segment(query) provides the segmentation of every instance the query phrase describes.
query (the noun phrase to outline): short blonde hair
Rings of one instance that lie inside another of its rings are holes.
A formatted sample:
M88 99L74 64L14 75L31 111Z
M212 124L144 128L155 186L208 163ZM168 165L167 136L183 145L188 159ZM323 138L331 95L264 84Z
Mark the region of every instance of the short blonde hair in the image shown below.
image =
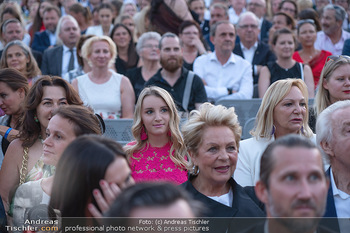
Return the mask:
M329 82L330 77L334 71L343 65L350 64L350 57L341 55L333 60L331 57L330 60L326 62L321 73L318 85L314 103L314 109L317 117L325 108L326 108L332 104L330 98L330 94L328 90L323 87L323 83L326 81Z
M187 150L179 129L180 118L177 111L176 106L170 94L165 90L159 87L155 86L151 86L143 89L137 101L135 108L134 116L134 120L132 128L132 133L136 141L135 145L125 147L125 149L129 159L133 158L133 154L141 150L147 150L148 148L147 140L141 140L141 131L143 124L141 116L143 100L148 96L155 96L160 98L164 100L168 107L170 116L169 123L169 129L171 134L170 139L172 143L169 155L173 162L177 165L182 168L187 168L187 163L186 159L187 155Z
M234 107L228 108L224 106L220 105L213 105L210 103L205 103L200 106L199 110L195 110L191 111L190 116L188 120L182 127L182 131L185 143L188 150L190 152L196 157L198 150L202 143L202 139L204 131L207 127L218 126L225 126L231 129L234 135L236 143L237 149L239 151L239 144L241 137L242 129L239 123ZM191 160L189 164L188 170L191 171L194 165Z
M260 138L265 138L269 139L273 136L271 134L274 120L273 115L274 110L277 105L290 91L293 86L296 86L302 93L305 99L306 109L305 117L303 120L303 129L301 133L308 138L312 136L313 134L308 124L308 94L307 87L304 81L300 79L283 79L275 82L268 88L262 100L260 107L256 116L256 120L254 129L250 132L253 137Z
M109 64L110 66L114 64L117 54L116 46L115 44L110 37L106 36L94 36L85 41L82 47L82 54L83 58L89 61L89 65L91 65L89 59L89 58L92 53L92 47L93 43L101 41L104 41L108 43L110 51L112 56L109 62Z

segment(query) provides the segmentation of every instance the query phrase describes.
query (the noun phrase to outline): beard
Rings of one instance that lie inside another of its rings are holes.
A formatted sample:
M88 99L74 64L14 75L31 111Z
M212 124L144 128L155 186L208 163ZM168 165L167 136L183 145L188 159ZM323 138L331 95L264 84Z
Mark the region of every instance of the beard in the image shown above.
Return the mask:
M174 57L175 60L168 61L171 58L165 59L161 57L160 59L160 63L163 68L164 69L170 72L175 72L177 69L182 67L183 63L183 58L180 56ZM172 57L171 59L173 59Z

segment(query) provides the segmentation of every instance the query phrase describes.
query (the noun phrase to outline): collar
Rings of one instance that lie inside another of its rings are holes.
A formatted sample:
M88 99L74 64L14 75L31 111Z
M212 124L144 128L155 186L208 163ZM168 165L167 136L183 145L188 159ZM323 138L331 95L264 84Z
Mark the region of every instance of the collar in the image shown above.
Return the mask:
M350 198L350 195L338 189L335 183L334 177L332 171L332 166L330 169L330 178L333 192L333 196L335 197L338 196L342 199L345 200L349 198Z
M55 35L55 31L53 34L51 31L47 30L45 30L48 35Z
M252 49L256 50L258 46L258 42L256 41L253 46L249 49L245 47L241 41L240 42L241 50L244 51Z
M66 46L64 44L62 45L63 47L63 53L70 52L70 49ZM73 49L73 52L76 52L76 47L71 48Z
M213 52L208 54L210 61L216 61L220 63L221 64L218 59L216 55L216 51ZM234 63L236 63L236 59L233 53L231 52L230 58L228 60L225 64Z

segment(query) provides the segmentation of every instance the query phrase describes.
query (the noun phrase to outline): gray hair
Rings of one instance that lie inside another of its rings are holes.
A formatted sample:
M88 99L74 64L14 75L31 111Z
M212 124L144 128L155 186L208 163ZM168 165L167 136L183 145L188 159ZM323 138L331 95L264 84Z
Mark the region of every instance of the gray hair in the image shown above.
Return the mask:
M180 41L178 36L175 34L170 32L166 32L168 33L163 34L160 40L159 41L159 49L163 48L162 47L162 43L165 37L166 38L174 38L178 40L179 41Z
M24 29L24 27L22 23L17 19L13 18L15 19L10 19L6 20L2 25L2 29L1 27L2 33L5 33L6 32L6 28L8 24L12 23L16 23L20 24L22 29Z
M241 14L240 15L236 25L238 27L240 27L240 22L245 18L250 16L251 17L255 20L258 27L260 30L260 21L258 17L252 12L248 11L245 12Z
M329 164L329 155L325 153L321 146L321 142L325 142L330 143L332 142L333 134L333 126L332 121L331 119L335 111L342 109L344 109L350 107L350 100L346 100L342 101L338 101L330 106L323 110L317 118L316 129L317 134L316 135L316 141L321 151L325 161Z
M62 40L60 39L59 34L61 33L61 29L63 25L63 22L67 20L71 21L76 25L79 30L80 30L79 24L78 23L75 18L70 15L65 15L63 16L59 19L59 20L57 25L55 34L57 39L57 44L61 45L62 44Z
M215 36L216 32L218 26L222 24L229 24L233 25L234 29L235 28L233 24L228 20L221 20L223 21L219 21L215 23L215 24L210 27L210 36L213 37Z
M216 3L212 4L209 8L210 12L212 9L223 9L225 11L225 15L228 16L229 16L228 9L228 8L225 4L221 3Z
M335 11L335 15L336 21L340 21L343 22L345 18L346 14L346 12L343 7L338 5L329 4L323 8L323 12L327 10L333 10Z
M138 42L136 46L136 50L139 55L140 55L141 50L144 45L145 42L149 40L156 40L158 43L161 39L161 38L160 34L156 32L150 31L151 32L146 32L142 34L140 38L139 37Z

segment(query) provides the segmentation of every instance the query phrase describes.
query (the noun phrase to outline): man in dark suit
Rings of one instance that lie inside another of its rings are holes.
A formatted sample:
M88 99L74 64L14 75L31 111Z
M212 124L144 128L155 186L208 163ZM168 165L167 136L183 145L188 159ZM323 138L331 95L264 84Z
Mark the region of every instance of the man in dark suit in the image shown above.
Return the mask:
M55 6L50 6L45 9L43 13L43 22L46 29L45 31L41 32L37 32L34 34L34 38L32 44L32 49L42 52L48 48L54 46L56 43L56 38L57 40L55 33L58 21L59 21L60 17L61 14L59 9Z
M265 231L270 233L279 232L289 233L294 232L304 233L311 232L332 232L318 225L321 217L323 216L325 210L327 193L329 182L324 172L324 168L321 153L314 143L302 136L292 134L278 139L270 144L266 149L261 157L260 170L260 179L256 184L255 189L257 197L264 203L268 219L265 225ZM264 232L264 227L254 226L249 232Z
M22 41L24 37L24 32L25 30L23 26L19 20L15 19L7 19L1 26L1 38L4 43L4 47L10 42L15 40L19 40ZM41 53L34 50L31 51L39 67L41 66L42 57ZM1 58L3 51L4 50L0 50L0 58Z
M241 40L235 46L233 53L234 53L244 58L252 64L254 81L254 84L257 84L260 72L262 66L266 66L267 62L276 60L275 56L270 50L268 45L264 43L258 41L259 29L259 20L254 13L250 12L245 12L240 15L237 25L237 34Z
M266 20L264 17L266 13L266 2L263 0L250 0L247 6L248 11L250 11L252 12L258 17L259 21L260 34L259 35L259 41L261 41L267 43L268 41L268 34L269 30L272 26L272 23Z
M327 201L327 205L325 217L334 217L343 218L331 225L335 231L348 232L349 228L348 224L350 216L350 134L350 100L336 102L321 112L317 119L316 127L317 135L317 141L322 149L325 159L330 163L330 168L326 171L330 178L330 184Z
M49 49L44 52L42 65L41 70L43 74L50 75L61 76L61 77L69 71L78 68L78 65L76 52L76 48L75 46L80 37L80 30L77 22L71 15L66 15L61 18L58 24L58 35L59 39L63 44L50 49Z

